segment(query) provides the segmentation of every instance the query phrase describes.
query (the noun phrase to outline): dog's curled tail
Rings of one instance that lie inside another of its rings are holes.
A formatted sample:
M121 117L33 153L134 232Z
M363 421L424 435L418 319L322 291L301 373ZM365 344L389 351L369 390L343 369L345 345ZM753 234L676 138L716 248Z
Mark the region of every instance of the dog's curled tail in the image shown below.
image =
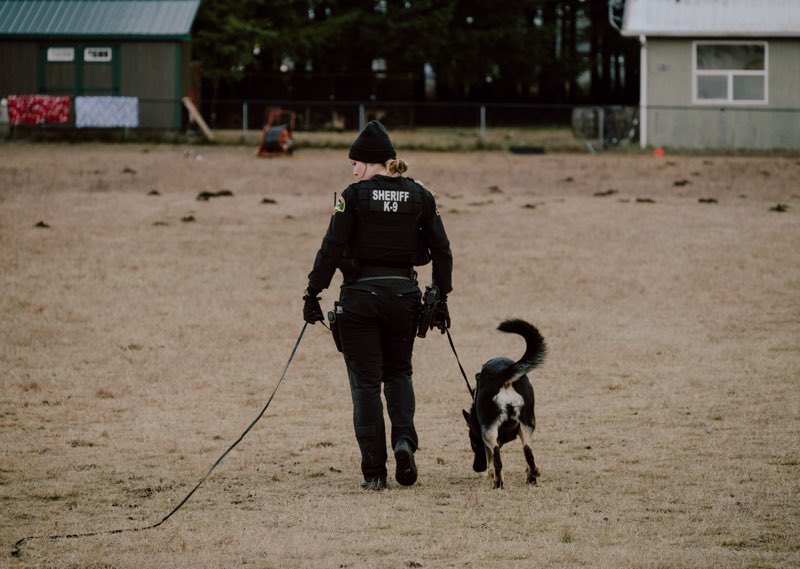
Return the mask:
M536 368L544 361L547 351L544 339L536 327L527 322L520 319L511 319L502 322L498 327L498 330L508 333L515 333L520 335L526 340L526 350L521 359L509 368L509 377L506 381L514 382L522 376Z

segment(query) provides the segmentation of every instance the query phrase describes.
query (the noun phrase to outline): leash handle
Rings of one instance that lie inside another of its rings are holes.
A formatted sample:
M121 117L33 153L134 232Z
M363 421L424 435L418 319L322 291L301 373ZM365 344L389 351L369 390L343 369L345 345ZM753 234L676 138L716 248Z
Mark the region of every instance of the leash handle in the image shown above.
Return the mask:
M461 363L448 328L445 328L450 345L453 352L456 358L459 368L464 379L470 394L470 396L474 398L474 391L470 384L464 369Z
M255 425L263 416L269 406L286 374L291 363L295 356L298 346L309 323L305 323L293 347L291 354L275 387L266 403L256 417L233 443L221 454L208 471L180 502L159 521L153 524L141 527L106 530L94 532L69 534L28 536L16 541L10 554L15 557L19 557L21 548L26 542L35 539L62 539L88 537L102 535L109 535L130 532L138 532L159 527L181 508L200 487L223 460L244 438Z

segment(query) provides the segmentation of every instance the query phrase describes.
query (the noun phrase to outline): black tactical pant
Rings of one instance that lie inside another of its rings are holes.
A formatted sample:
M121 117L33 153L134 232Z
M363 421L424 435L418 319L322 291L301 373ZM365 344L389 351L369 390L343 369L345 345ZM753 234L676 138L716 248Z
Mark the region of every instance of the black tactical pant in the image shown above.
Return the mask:
M421 294L415 282L405 279L379 279L342 286L340 297L341 313L337 314L337 322L351 389L355 432L362 456L362 471L365 477L386 476L387 449L381 390L382 383L391 425L391 440L392 448L400 438L407 438L415 451L419 443L414 425L415 400L412 379L412 353L419 313Z

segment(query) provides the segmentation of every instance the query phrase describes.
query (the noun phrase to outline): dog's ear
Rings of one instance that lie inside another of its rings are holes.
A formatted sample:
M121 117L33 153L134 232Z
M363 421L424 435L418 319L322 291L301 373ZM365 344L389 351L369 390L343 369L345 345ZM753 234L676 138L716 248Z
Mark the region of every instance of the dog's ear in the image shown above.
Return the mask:
M462 409L462 412L465 419L468 425L470 424L470 415L467 411Z

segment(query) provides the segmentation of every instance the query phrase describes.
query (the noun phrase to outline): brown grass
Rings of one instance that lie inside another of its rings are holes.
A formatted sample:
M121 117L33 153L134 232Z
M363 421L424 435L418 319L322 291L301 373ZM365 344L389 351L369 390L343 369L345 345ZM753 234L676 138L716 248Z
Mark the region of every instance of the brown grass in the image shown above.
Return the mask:
M415 354L420 483L409 489L394 485L385 493L362 493L344 366L324 328L310 326L280 391L263 420L176 516L154 531L65 540L33 540L15 560L9 554L15 540L31 534L73 533L155 523L184 496L257 413L274 386L302 325L300 297L334 197L349 181L350 168L342 151L304 151L289 159L256 160L250 148L183 148L174 146L0 145L0 377L3 395L0 404L0 565L9 567L130 568L169 567L349 568L464 567L786 568L800 566L800 223L800 165L796 158L760 158L402 153L414 174L436 191L456 257L452 334L470 376L489 356L521 354L521 341L494 331L501 318L522 317L538 325L549 343L549 359L535 377L538 427L534 450L543 472L538 488L524 485L524 462L518 442L504 449L507 490L499 493L473 471L462 410L470 401L445 338L437 334L419 341ZM197 193L223 190L235 195L196 202ZM323 294L325 306L333 301L336 284ZM786 212L770 211L778 202L790 206Z

